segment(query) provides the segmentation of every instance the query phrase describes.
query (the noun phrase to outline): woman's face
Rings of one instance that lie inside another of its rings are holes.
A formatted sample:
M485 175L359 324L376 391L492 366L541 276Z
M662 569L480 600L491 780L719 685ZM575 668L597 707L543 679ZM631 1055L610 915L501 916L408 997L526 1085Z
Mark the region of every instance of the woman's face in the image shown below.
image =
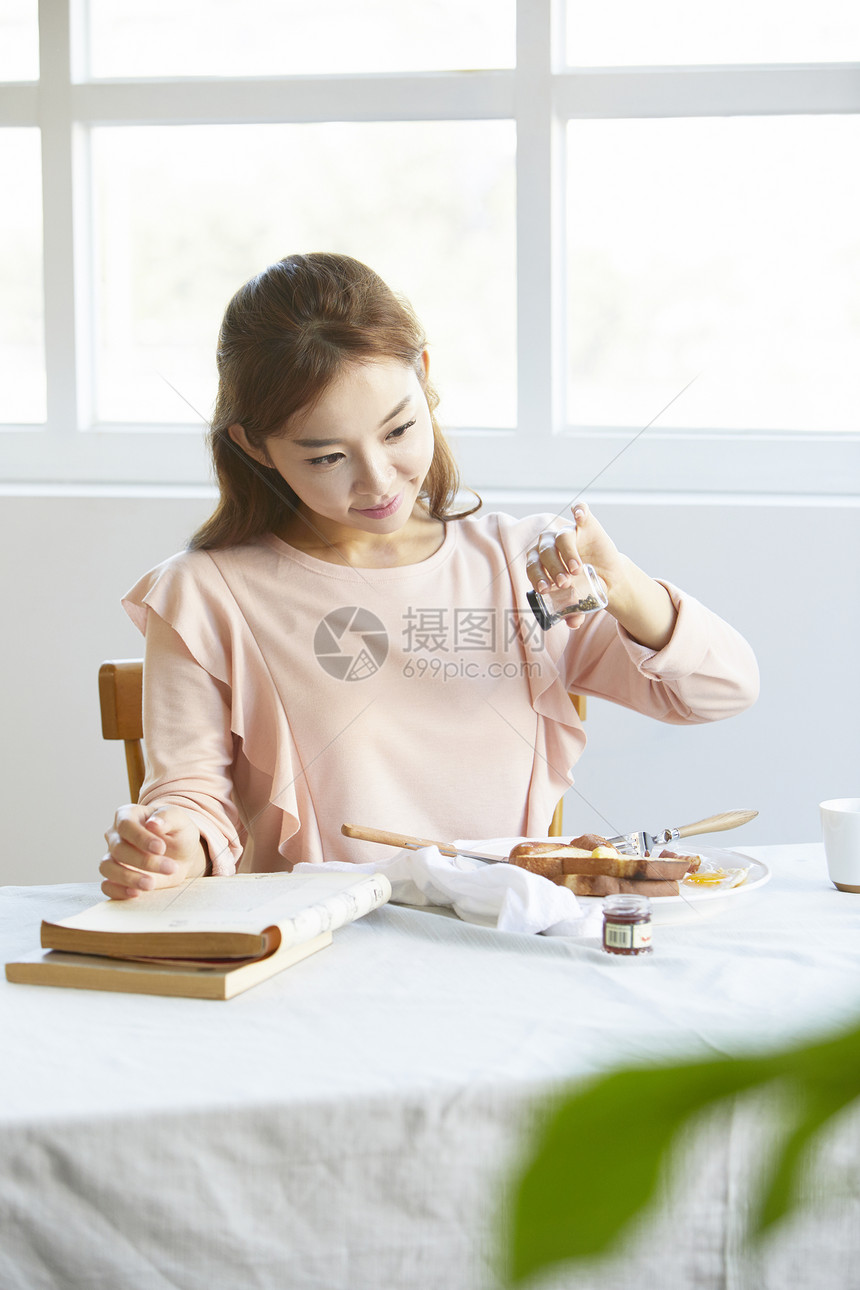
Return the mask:
M434 454L433 428L425 395L415 369L393 360L349 364L313 408L292 418L283 434L266 441L267 465L274 466L297 496L304 512L330 538L343 529L383 535L395 533L409 521ZM243 435L233 437L248 451Z

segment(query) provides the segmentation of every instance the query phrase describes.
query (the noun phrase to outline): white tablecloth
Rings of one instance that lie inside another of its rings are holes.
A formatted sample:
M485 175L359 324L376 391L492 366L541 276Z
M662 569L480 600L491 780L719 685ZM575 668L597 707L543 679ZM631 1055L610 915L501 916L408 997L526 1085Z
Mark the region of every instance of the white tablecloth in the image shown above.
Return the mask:
M0 985L0 1285L5 1290L312 1290L492 1290L502 1190L533 1106L560 1083L623 1063L765 1050L808 1035L824 1035L860 1015L860 899L830 886L819 845L749 849L773 870L770 883L728 905L721 915L657 928L652 958L613 959L592 943L501 933L429 913L388 906L338 933L332 947L228 1003L73 991ZM600 1271L561 1272L542 1286L628 1287L634 1258L637 1282L657 1278L662 1287L787 1289L860 1285L860 1202L849 1194L822 1216L801 1217L770 1246L765 1264L752 1270L738 1247L737 1189L749 1164L761 1110L745 1108L704 1128L690 1153L690 1183L618 1263ZM39 920L70 914L99 898L96 884L5 889L0 894L0 945L4 961L37 947ZM858 1158L860 1117L830 1147Z

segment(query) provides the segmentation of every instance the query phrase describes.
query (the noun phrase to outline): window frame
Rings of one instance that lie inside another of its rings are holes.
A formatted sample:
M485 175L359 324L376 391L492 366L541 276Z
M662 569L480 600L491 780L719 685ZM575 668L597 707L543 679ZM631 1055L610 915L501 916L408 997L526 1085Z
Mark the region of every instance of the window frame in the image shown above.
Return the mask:
M860 432L661 429L658 408L647 410L653 425L591 428L567 425L565 409L565 126L570 120L640 117L860 114L860 64L583 68L565 66L564 0L517 0L517 67L486 71L243 78L160 78L115 81L87 79L82 34L86 6L71 0L40 0L40 81L0 86L0 126L38 126L42 142L47 421L44 425L1 427L2 476L10 482L201 485L210 477L200 425L94 424L92 413L91 221L89 205L88 130L94 126L333 121L514 120L517 133L516 215L518 404L516 430L488 427L448 428L465 480L476 487L511 492L552 488L674 492L848 495L860 491ZM667 405L679 391L666 391Z

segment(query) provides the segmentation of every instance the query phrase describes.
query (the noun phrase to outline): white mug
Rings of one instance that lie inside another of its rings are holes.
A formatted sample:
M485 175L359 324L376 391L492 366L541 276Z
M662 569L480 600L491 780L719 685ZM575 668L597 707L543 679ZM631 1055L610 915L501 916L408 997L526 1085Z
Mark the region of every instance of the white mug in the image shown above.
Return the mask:
M829 875L835 886L842 891L860 893L860 798L841 798L820 802L820 810L823 838Z

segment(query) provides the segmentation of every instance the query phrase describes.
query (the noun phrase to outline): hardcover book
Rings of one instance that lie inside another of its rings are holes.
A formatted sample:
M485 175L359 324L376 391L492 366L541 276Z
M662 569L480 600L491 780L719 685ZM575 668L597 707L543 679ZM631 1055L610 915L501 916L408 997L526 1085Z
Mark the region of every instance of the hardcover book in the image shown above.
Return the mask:
M112 991L226 999L232 997L331 943L333 932L387 902L392 890L384 874L332 872L256 874L200 878L123 901L105 900L69 918L41 923L42 951L5 965L7 980L15 982Z

